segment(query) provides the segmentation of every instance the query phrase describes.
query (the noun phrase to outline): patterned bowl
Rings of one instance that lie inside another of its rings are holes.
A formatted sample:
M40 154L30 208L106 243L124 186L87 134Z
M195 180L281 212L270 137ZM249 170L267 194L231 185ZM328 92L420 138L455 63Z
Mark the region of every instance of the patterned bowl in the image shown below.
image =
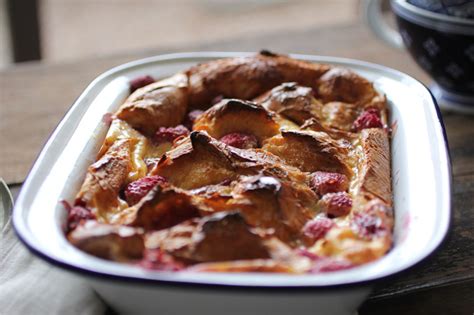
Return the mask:
M413 58L437 83L430 88L436 97L441 99L441 103L456 104L470 110L474 111L474 20L451 16L422 9L405 1L393 0L391 4L397 18L398 27L404 43Z
M414 5L423 9L437 13L465 18L474 18L474 0L406 0L410 3Z
M390 0L392 9L395 14L398 27L398 33L392 29L383 21L380 8L381 0L366 0L366 18L369 25L378 36L393 46L402 48L403 44L420 67L424 69L436 82L429 87L431 91L437 99L440 107L457 111L474 114L474 19L469 19L474 13L474 1L455 0L457 1L437 0Z

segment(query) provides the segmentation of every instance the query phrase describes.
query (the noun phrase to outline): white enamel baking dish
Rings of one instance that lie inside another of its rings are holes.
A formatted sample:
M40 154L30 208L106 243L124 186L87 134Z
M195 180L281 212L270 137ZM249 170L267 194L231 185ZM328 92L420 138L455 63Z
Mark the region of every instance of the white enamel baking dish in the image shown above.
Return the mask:
M313 275L295 275L251 273L228 274L218 273L177 273L150 271L92 257L71 246L65 238L62 229L66 216L65 209L57 202L62 199L72 200L83 180L88 166L92 163L108 129L101 119L105 113L115 111L128 94L128 81L136 76L149 74L157 78L168 76L197 63L219 58L246 55L246 53L228 53L205 52L173 54L153 57L129 63L115 68L101 75L91 83L73 105L49 139L30 172L17 200L13 215L13 223L20 238L30 250L50 263L85 277L104 300L120 313L192 314L307 314L352 314L368 295L374 281L400 272L416 264L434 252L446 236L450 220L450 192L451 180L449 155L444 128L437 105L426 87L406 74L378 65L347 59L293 54L293 57L314 62L331 64L349 68L372 81L380 92L385 93L389 101L391 123L395 126L391 143L392 170L395 216L394 247L386 256L375 262L349 270Z

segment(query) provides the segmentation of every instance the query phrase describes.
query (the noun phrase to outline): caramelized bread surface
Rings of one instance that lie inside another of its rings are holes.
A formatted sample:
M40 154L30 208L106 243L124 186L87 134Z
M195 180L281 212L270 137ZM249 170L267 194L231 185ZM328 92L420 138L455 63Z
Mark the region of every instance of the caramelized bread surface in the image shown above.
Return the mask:
M385 96L378 93L371 82L350 70L322 64L315 64L264 51L252 56L222 59L200 64L166 79L151 83L149 78L133 80L131 94L113 116L110 127L96 160L88 169L82 186L69 210L66 234L71 244L91 255L155 270L201 272L254 272L319 273L351 268L383 257L391 249L393 222L388 117Z

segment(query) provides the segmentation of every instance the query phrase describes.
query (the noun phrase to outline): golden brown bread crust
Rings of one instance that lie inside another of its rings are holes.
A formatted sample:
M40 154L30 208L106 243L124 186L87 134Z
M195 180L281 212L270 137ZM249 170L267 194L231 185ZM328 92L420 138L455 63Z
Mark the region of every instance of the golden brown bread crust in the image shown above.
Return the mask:
M381 199L390 206L392 202L390 166L390 157L389 138L387 132L383 129L372 128L362 130L360 137L361 137L361 144L364 153L360 171L360 185L362 191L373 195Z
M283 161L272 155L261 150L242 150L225 146L201 132L193 132L189 141L183 141L175 149L166 154L153 173L167 178L172 184L185 189L192 189L212 185L212 197L203 199L202 204L217 211L238 209L250 224L267 228L273 228L278 236L285 241L291 242L298 236L302 227L311 217L311 209L315 207L317 196L306 184L306 176L297 169L284 165ZM232 188L233 194L222 194L215 185L227 180L236 180L236 186ZM210 189L200 190L193 193L201 195L208 193ZM182 155L175 154L176 152L186 152ZM265 213L258 209L266 208ZM207 167L202 165L212 165Z
M254 101L260 104L268 110L283 116L299 125L301 129L305 129L325 132L336 138L347 137L351 137L348 133L352 131L352 126L357 117L365 107L361 104L337 102L329 102L323 105L320 100L316 99L314 90L308 87L301 86L294 82L284 83L256 98ZM366 106L380 106L378 97L374 97Z
M142 258L144 247L143 230L131 228L130 227L102 224L93 221L89 221L68 234L68 240L75 246L86 252L95 256L110 260L121 261L132 261Z
M302 85L311 87L315 86L317 81L325 72L329 70L329 66L296 60L282 55L278 55L266 52L251 56L217 60L212 62L201 64L193 67L186 72L189 78L190 106L200 108L207 108L210 104L213 98L220 96L227 98L236 98L246 100L252 99L274 87L285 82L297 82Z
M355 104L339 102L329 102L324 105L321 115L324 119L326 126L330 128L334 128L348 132L351 131L353 123L357 117L358 113L358 109Z
M238 183L232 200L228 202L229 206L235 209L239 209L247 222L253 226L257 226L261 228L275 230L274 235L284 242L291 246L295 246L297 240L301 235L301 230L305 223L311 219L313 210L316 208L317 196L309 187L301 185L295 185L293 186L289 183L281 181L274 177L259 174L255 176L245 177Z
M193 129L205 131L214 138L219 139L225 135L237 132L245 133L255 135L258 139L260 143L279 132L279 126L274 120L272 114L259 105L248 101L243 101L235 99L226 99L213 106L205 112L194 122Z
M132 262L141 259L140 265L164 269L169 260L158 261L161 254L194 271L255 271L296 273L321 272L358 265L379 258L389 250L392 242L393 217L392 213L388 119L385 97L377 93L370 82L349 70L295 60L288 57L265 52L253 56L218 60L196 66L183 73L136 90L120 108L100 152L98 161L90 167L83 186L77 196L76 205L90 210L103 225L90 221L78 220L79 228L71 228L68 237L72 244L91 254L107 259ZM182 124L191 128L189 136L180 134L174 127ZM127 192L139 195L130 207L125 201ZM253 141L250 146L239 145L240 141ZM207 109L203 112L189 112L197 108ZM162 253L154 258L148 257L149 253ZM215 97L228 97L215 103ZM348 183L340 185L343 178Z
M263 229L267 229L269 234L277 236L288 245L293 246L300 235L302 226L311 218L317 202L317 196L305 183L290 183L261 173L253 176L241 176L228 184L205 186L200 189L190 191L194 196L194 201L199 206L201 215L208 215L214 212L229 211L239 211L249 224Z
M192 197L184 191L173 187L157 185L137 204L129 208L122 211L116 223L137 227L141 227L146 230L158 230L170 227L188 219L199 216L198 208L193 204Z
M269 258L270 254L264 245L262 240L258 235L251 231L251 228L238 212L222 212L199 219L195 219L176 226L169 229L156 232L150 235L147 240L147 248L159 248L174 256L175 258L189 262L206 262L227 261L245 259L252 259Z
M345 163L344 158L348 153L350 143L342 141L336 141L329 137L326 133L309 131L282 131L280 135L274 137L265 142L263 149L276 155L285 160L287 164L296 167L305 172L325 171L330 172L342 173L350 176L352 172L349 166Z
M368 80L347 69L337 68L333 68L322 75L318 81L317 94L324 103L336 101L357 104L368 104L372 99L378 95L373 86Z
M152 135L157 131L159 127L168 127L177 125L183 120L188 107L188 95L187 76L183 74L178 74L170 78L153 83L137 90L131 95L127 99L115 115L146 135Z
M244 150L228 146L217 140L209 136L206 132L199 131L195 131L191 133L190 137L179 142L171 150L164 154L157 166L151 172L151 174L165 177L172 184L183 189L194 189L236 179L239 175L255 175L262 171L268 175L272 175L280 179L295 182L301 182L306 180L306 176L298 169L284 163L284 161L277 156L267 151L260 149L248 149Z
M90 166L83 184L76 198L76 203L91 209L95 216L101 221L108 221L110 214L116 213L121 206L119 198L119 193L125 184L131 167L130 157L131 151L131 147L134 141L130 139L123 139L115 142L99 160Z
M309 87L299 85L295 82L291 82L287 83L284 83L274 88L270 91L258 97L255 101L260 104L268 110L284 116L298 124L301 125L307 120L314 117L319 117L322 109L322 104L315 99L313 95L313 89Z
M211 138L203 132L192 132L190 137L184 140L162 157L156 168L151 171L152 174L162 176L168 179L168 181L174 185L183 189L192 189L221 182L236 177L232 163L226 154L222 150L216 140Z
M310 258L299 255L295 256L294 251L275 237L271 237L263 236L263 244L271 257L266 259L240 259L232 261L215 262L198 264L188 269L195 271L232 272L263 272L286 273L302 273L306 272L310 269L312 264Z

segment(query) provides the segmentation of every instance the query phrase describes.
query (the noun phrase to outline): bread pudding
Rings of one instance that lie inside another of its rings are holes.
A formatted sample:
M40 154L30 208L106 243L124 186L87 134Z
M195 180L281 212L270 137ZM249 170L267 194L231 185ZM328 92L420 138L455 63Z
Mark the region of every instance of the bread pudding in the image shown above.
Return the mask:
M157 80L147 75L130 81L130 95L116 112L106 117L110 126L96 160L88 169L81 188L74 201L64 203L68 211L66 234L70 243L84 252L101 258L154 270L174 271L315 273L342 270L373 261L385 255L391 249L393 224L388 116L385 96L375 90L372 83L350 70L324 64L310 63L265 51L252 56L222 59L200 64L168 78Z

